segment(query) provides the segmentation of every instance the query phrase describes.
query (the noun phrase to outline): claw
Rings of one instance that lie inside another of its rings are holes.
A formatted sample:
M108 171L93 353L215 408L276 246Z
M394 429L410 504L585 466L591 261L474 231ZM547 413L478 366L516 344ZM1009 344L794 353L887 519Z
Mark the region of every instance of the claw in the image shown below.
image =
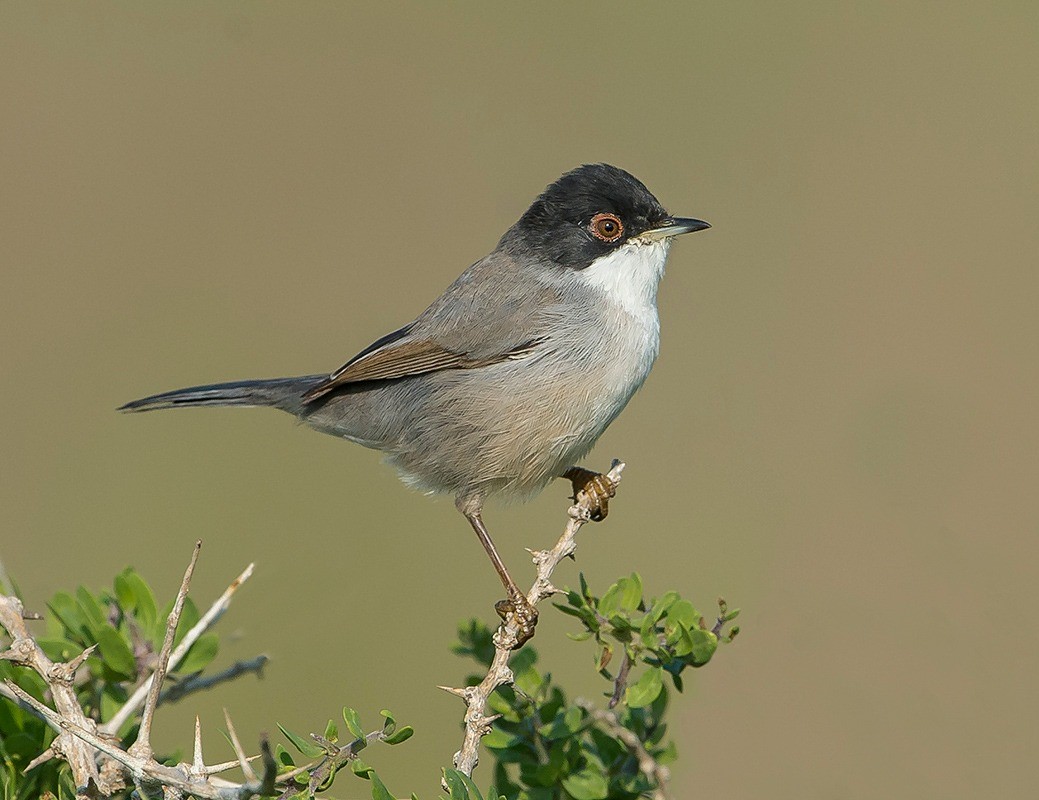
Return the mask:
M515 643L511 649L517 649L533 637L538 619L538 611L523 595L508 598L498 601L495 605L495 611L505 623L514 622L517 628Z
M606 475L578 467L574 467L564 472L564 477L570 480L573 488L575 502L582 492L586 497L590 516L593 521L602 521L608 515L609 507L609 500L616 495L616 484Z

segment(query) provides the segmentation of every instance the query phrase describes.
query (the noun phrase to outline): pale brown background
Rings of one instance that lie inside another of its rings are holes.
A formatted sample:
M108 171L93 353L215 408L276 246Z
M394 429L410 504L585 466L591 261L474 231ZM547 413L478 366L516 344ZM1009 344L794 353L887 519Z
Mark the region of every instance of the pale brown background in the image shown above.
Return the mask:
M158 728L165 746L186 745L196 709L220 758L219 707L226 704L250 737L277 721L311 731L347 702L369 718L386 705L419 730L407 748L370 754L395 791L434 795L437 771L457 746L461 705L432 686L458 681L466 668L446 650L458 618L489 612L500 591L481 551L450 503L406 492L374 453L302 430L270 411L214 410L122 417L113 408L142 394L199 382L330 370L374 338L409 320L468 264L486 252L547 182L579 163L606 159L638 174L672 211L711 220L715 229L676 243L661 294L663 352L649 383L592 454L595 467L625 457L629 472L609 523L585 531L577 565L563 568L560 582L575 582L579 566L597 587L635 568L654 592L676 587L707 608L719 592L744 608L744 637L697 677L677 707L677 797L956 798L1035 796L1037 731L1037 361L1039 121L1039 7L1034 3L685 3L673 5L438 5L252 4L248 3L0 4L0 555L34 604L81 581L98 588L129 561L170 597L196 536L206 540L194 594L203 603L251 559L259 567L222 627L237 635L219 663L266 650L274 660L263 683L251 679L167 711ZM564 485L529 505L490 511L489 522L510 561L521 571L524 547L548 544L563 524ZM569 621L548 613L536 640L554 674L592 693L591 651L564 640ZM339 795L364 796L367 786L345 782Z

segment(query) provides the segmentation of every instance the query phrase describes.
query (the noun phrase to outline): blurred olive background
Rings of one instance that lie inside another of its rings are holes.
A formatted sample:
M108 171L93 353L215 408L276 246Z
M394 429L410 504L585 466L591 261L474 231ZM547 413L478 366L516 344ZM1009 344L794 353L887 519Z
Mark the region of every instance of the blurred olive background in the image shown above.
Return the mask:
M676 706L676 797L1021 797L1035 790L1038 704L1036 689L1037 446L1039 7L1033 3L533 4L218 4L0 4L0 557L37 609L57 589L105 585L129 562L172 597L196 536L206 542L192 594L204 606L250 560L258 567L220 627L231 639L218 664L266 651L274 658L263 681L250 678L166 710L157 727L165 747L187 746L193 714L200 711L213 758L230 756L218 732L223 705L250 739L276 722L315 731L345 703L371 718L385 706L419 731L405 749L370 753L393 790L431 795L458 742L462 705L433 686L459 682L469 668L447 651L458 620L476 613L489 621L501 587L452 501L407 492L376 454L302 429L273 411L213 409L124 417L114 407L141 395L200 382L330 371L372 340L410 320L467 265L485 253L547 183L580 162L609 161L636 173L673 212L709 219L714 229L676 243L661 292L663 351L651 379L593 453L591 466L622 456L630 467L608 523L585 530L577 565L563 565L559 583L575 583L580 568L597 588L635 569L654 593L675 587L708 610L718 594L744 609L742 638L699 675ZM524 575L524 547L550 544L563 526L567 487L560 484L529 505L491 509L487 520L509 562ZM598 691L590 646L567 642L568 619L546 613L536 639L545 667L586 695ZM368 788L346 782L337 794L361 797Z

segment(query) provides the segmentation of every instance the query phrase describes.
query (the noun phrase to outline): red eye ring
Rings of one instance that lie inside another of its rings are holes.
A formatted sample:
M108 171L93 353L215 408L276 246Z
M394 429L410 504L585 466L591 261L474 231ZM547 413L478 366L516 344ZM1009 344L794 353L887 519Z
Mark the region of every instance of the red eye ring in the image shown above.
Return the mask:
M609 243L615 242L623 236L624 229L621 220L615 215L611 213L602 212L594 215L588 225L588 229L596 238Z

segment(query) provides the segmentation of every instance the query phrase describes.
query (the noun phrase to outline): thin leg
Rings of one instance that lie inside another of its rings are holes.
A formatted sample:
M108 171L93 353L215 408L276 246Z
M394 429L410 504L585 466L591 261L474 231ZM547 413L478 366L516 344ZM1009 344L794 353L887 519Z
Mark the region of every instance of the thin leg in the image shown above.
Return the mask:
M523 594L508 571L487 531L479 513L464 514L476 533L500 578L510 598Z
M495 604L495 610L504 621L508 621L509 616L514 617L518 630L516 647L521 646L533 636L539 613L529 602L509 573L482 521L479 504L475 502L460 500L456 505L472 526L489 557L507 593L507 598Z
M561 477L571 481L575 502L580 492L584 492L590 501L590 513L592 521L602 521L608 515L609 507L609 499L615 496L616 486L607 475L582 468L574 466L565 471Z

